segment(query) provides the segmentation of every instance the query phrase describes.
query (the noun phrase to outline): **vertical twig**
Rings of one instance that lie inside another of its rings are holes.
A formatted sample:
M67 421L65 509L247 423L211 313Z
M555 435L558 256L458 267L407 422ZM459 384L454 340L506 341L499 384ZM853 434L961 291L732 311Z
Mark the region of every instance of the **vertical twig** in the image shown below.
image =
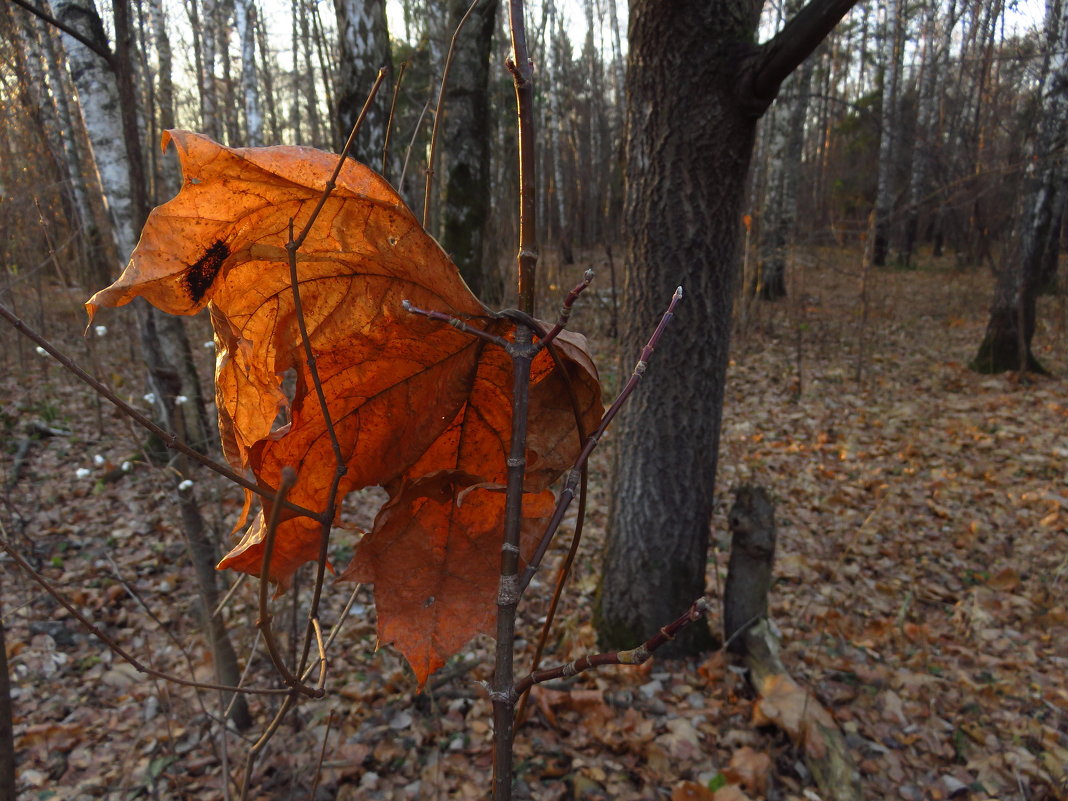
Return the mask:
M511 801L512 747L516 696L514 684L514 654L515 620L520 593L518 572L520 551L519 547L531 365L536 350L532 343L533 331L521 322L517 327L515 341L509 348L513 363L513 394L511 443L507 463L508 473L505 516L505 541L502 547L500 582L497 603L497 638L494 675L490 694L493 705L494 731L494 762L492 798L496 801ZM527 51L523 0L510 0L509 12L512 52L506 63L515 85L519 134L519 211L518 296L520 309L530 316L534 310L534 274L536 262L536 189L534 166L533 92L532 67Z
M392 128L401 85L409 62L407 60L401 63L394 85L393 94L387 120L383 146L381 175L388 179L388 170L389 150L391 142Z

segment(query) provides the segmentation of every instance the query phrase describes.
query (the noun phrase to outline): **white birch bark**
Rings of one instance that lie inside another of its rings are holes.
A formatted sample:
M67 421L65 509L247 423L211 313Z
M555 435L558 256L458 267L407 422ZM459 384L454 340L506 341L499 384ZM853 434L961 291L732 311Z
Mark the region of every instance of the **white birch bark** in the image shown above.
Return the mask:
M894 158L897 148L898 126L898 106L897 99L901 54L898 46L901 18L901 0L887 0L881 41L882 80L881 130L875 210L875 228L873 248L873 266L884 266L886 261L893 197Z
M1036 297L1044 260L1057 217L1060 193L1065 191L1068 138L1068 0L1047 0L1046 17L1048 56L1045 62L1041 91L1042 116L1032 152L1033 156L1026 180L1026 192L1020 224L1019 247L1016 258L1001 266L984 339L971 366L981 372L999 372L1007 370L1045 371L1030 349L1036 325Z
M766 300L776 300L786 296L785 279L787 248L794 231L797 203L797 192L804 145L804 125L808 107L809 88L815 59L810 57L787 81L772 123L769 147L770 166L761 233L761 258L762 264L759 295Z
M380 68L391 66L390 49L384 0L334 0L339 40L339 74L336 81L337 113L341 134L347 138ZM384 143L390 91L388 80L383 86L375 103L369 111L354 147L356 158L373 166L380 164Z
M246 129L246 146L258 147L263 145L263 117L260 109L257 74L255 39L255 19L258 12L254 0L235 0L235 18L237 33L241 47L241 60L242 66L241 81Z
M118 89L114 75L99 56L78 40L64 33L62 40L72 80L79 94L81 112L92 149L100 184L108 207L121 265L125 263L138 240L134 225L134 204L129 178L129 165L122 128ZM53 5L57 18L89 39L107 47L107 40L93 0L54 0Z

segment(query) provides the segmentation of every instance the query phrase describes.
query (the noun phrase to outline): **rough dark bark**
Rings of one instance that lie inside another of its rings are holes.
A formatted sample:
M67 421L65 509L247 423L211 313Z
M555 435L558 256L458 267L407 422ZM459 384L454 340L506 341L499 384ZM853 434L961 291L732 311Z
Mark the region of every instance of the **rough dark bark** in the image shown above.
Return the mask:
M622 340L624 352L637 353L675 287L681 284L688 293L642 387L620 417L619 454L602 579L595 614L599 634L605 648L629 647L677 616L704 591L709 530L744 194L756 120L774 97L782 80L811 52L853 4L842 0L817 0L807 6L767 46L754 45L761 4L748 0L664 3L632 0L627 94L626 195L623 224L626 258ZM668 648L669 657L700 650L713 642L707 628L693 627Z
M489 65L497 5L493 0L482 0L472 13L457 38L446 94L443 147L447 157L445 164L445 201L442 208L442 246L451 256L469 287L485 304L496 305L503 299L503 284L491 261L484 259L484 233L490 210L490 125L488 95ZM449 4L449 25L454 31L470 6L469 0L452 0Z

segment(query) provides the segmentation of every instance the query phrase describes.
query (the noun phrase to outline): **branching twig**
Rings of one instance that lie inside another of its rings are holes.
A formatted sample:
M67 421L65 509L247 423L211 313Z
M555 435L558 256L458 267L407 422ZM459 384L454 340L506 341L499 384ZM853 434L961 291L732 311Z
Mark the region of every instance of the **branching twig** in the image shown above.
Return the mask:
M148 676L184 686L201 689L264 695L278 695L290 692L282 689L263 689L236 687L187 679L162 672L145 665L124 649L102 630L93 623L70 601L33 567L7 539L6 532L0 523L0 546L31 579L81 623L86 630L96 637L114 653L128 663L139 672Z
M666 327L673 317L675 309L683 294L681 286L674 293L667 309L643 350L630 378L608 410L604 414L598 427L587 440L567 479L558 499L556 507L536 550L520 581L520 590L525 589L538 568L550 541L561 523L568 507L575 496L579 481L580 469L584 466L606 430L639 383L647 368L648 363Z
M628 650L588 655L559 666L538 671L529 674L517 684L516 689L519 694L527 692L533 685L547 681L573 676L591 668L606 665L640 665L649 659L655 651L665 643L674 639L676 634L691 623L704 617L710 612L713 606L709 598L703 597L694 602L684 614L660 630L640 646Z
M450 325L464 333L480 338L506 349L509 344L508 340L471 326L456 317L440 312L432 310L426 310L416 307L407 300L402 300L402 307L408 312Z
M112 390L78 366L71 358L58 349L48 340L36 332L6 307L0 304L0 316L6 320L18 331L41 347L68 371L110 402L131 419L160 439L165 446L191 459L235 483L267 500L275 501L275 492L244 477L218 462L188 446L173 433L163 429L146 416L118 397ZM298 515L320 521L320 515L296 504L285 502L284 507Z

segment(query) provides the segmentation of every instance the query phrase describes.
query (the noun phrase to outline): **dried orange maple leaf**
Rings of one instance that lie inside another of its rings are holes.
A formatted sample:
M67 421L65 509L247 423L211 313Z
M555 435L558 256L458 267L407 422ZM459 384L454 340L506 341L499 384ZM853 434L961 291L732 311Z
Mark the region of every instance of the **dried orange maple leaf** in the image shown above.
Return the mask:
M479 477L445 469L405 485L404 489L380 510L371 532L361 540L351 563L340 579L374 583L379 642L393 645L405 655L421 687L428 676L478 633L493 634L500 569L500 546L505 504L504 487L485 484ZM547 491L524 495L520 550L524 558L530 557L554 507L553 493Z
M442 324L404 312L401 300L457 316L498 336L507 336L511 324L488 313L462 280L457 269L385 180L364 166L348 159L297 257L298 281L309 339L347 468L339 493L372 485L386 485L395 496L407 483L440 469L456 470L501 484L510 436L511 362L499 348ZM140 296L168 313L191 314L209 306L217 343L216 398L224 455L235 468L252 472L263 486L278 487L283 466L293 466L298 477L288 499L312 510L324 510L336 464L297 326L286 243L310 219L338 157L303 147L227 148L194 133L173 131L163 137L176 146L185 177L179 195L152 212L126 270L113 285L95 294L86 305L91 317L99 306L120 306ZM528 491L540 492L575 459L581 446L565 385L573 386L587 431L593 428L603 411L596 371L580 336L568 335L558 340L566 377L543 351L535 360L531 400ZM269 577L284 587L298 566L319 556L320 526L308 518L288 518L281 522ZM220 566L256 574L261 571L264 510ZM283 391L283 377L293 374L296 387L289 401ZM278 426L279 410L288 412L289 423Z

